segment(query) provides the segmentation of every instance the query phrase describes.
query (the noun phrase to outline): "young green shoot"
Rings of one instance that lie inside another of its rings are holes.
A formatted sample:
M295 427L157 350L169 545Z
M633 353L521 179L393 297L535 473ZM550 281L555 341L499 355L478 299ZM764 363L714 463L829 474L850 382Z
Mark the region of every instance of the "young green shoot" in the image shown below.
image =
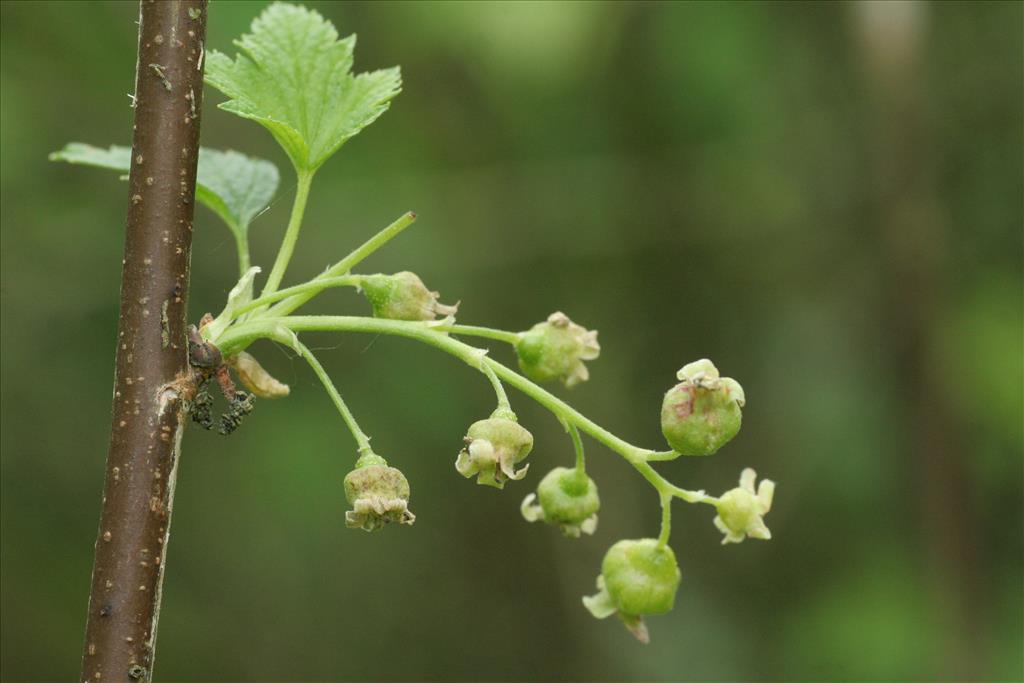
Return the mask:
M247 349L264 339L293 349L311 366L355 440L358 461L345 480L346 497L354 508L345 515L348 526L375 531L389 523L412 524L408 480L371 449L370 441L320 362L299 337L308 332L397 336L427 345L457 359L485 376L493 389L498 408L469 427L455 466L460 475L499 489L526 476L528 466L515 467L530 455L534 438L513 413L506 384L549 411L565 428L573 445L574 467L554 467L520 506L524 519L557 525L571 539L595 533L600 502L595 482L587 474L581 432L617 454L656 491L662 518L657 537L618 541L606 553L596 595L584 598L584 605L599 619L615 614L643 642L649 637L643 617L671 610L681 577L670 543L673 501L715 506L714 522L729 543L771 537L763 519L771 507L775 484L765 479L755 491L753 470L744 470L739 486L718 498L674 485L653 466L683 456L709 456L737 436L746 396L736 380L725 378L707 358L684 365L662 401L661 425L669 450L654 450L635 445L614 434L541 385L555 381L571 389L589 380L588 363L600 357L597 335L558 311L520 332L455 322L456 306L447 306L413 273L354 273L355 268L414 223L416 215L408 211L313 279L285 286L285 275L298 244L315 172L344 144L386 111L402 86L398 68L353 75L354 35L340 40L334 27L313 10L274 2L253 22L251 32L236 42L240 52L233 58L211 49L207 53L207 83L228 96L221 109L263 125L280 145L296 173L297 185L290 217L260 296L252 295L259 268L251 266L247 233L250 222L270 203L278 183L277 171L270 163L231 152L202 151L199 160L199 200L214 210L236 237L240 278L218 317L204 316L190 342L209 363L196 370L206 380L214 373L230 395L230 367L258 397L284 397L289 389L269 376ZM372 309L345 315L295 315L296 310L322 293L336 287L354 287L366 297ZM132 160L129 148L101 149L73 143L51 158L127 172ZM462 337L510 346L519 368L518 372Z

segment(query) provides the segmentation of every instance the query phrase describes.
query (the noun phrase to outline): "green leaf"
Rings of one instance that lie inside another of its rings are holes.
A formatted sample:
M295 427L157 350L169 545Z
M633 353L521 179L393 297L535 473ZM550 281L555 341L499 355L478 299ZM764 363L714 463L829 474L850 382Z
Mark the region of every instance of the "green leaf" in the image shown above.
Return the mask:
M112 145L108 149L104 149L83 143L72 142L67 144L63 149L52 153L48 157L50 161L62 161L74 164L80 164L109 169L126 173L130 172L131 156L131 147Z
M250 221L271 202L279 182L279 171L270 161L245 156L237 152L201 148L198 161L196 198L220 216L233 232L244 237ZM93 166L128 173L131 165L131 148L115 145L105 149L82 143L69 143L65 148L50 155L50 160Z
M250 222L269 205L273 198L279 183L279 172L274 164L266 160L250 157L231 150L224 151L202 148L199 153L197 187L197 199L213 210L233 229L245 233Z
M400 92L401 79L398 67L356 75L351 74L355 35L340 40L333 25L316 12L297 6L274 3L252 22L251 32L234 43L241 51L234 60L212 49L206 56L206 81L232 99L219 105L222 109L256 121L268 129L287 153L299 173L310 173L324 163L341 145L379 117L389 106L389 101Z

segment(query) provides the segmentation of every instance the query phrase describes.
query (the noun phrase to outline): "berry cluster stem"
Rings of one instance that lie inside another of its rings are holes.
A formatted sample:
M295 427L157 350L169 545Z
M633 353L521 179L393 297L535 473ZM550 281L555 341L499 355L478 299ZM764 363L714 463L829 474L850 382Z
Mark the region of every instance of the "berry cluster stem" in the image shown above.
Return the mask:
M499 410L511 412L511 406L503 385L491 367L487 363L481 362L480 366L481 370L487 377L491 383L496 395L498 407Z
M659 548L664 547L667 543L669 539L671 531L671 507L674 496L670 493L661 492L659 497L662 510L661 526L657 544Z
M451 324L453 325L442 325L435 328L437 330L459 335L471 336L491 339L507 343L514 346L519 342L521 335L518 333L497 329L479 326L463 325Z
M585 461L583 445L577 427L570 423L565 423L566 428L574 445L575 457L575 469L581 474L585 473Z
M451 337L430 322L411 322L355 316L291 316L275 317L260 315L249 320L238 322L227 329L215 342L225 356L241 351L258 339L265 338L292 345L289 335L282 332L324 331L384 334L409 338L430 345L458 358L470 366L487 374L486 367L499 379L518 389L544 407L565 423L578 428L620 455L640 473L660 494L679 498L687 502L714 504L715 499L705 495L703 491L692 491L675 486L654 470L648 461L664 459L666 454L634 446L594 422L551 393L499 362L486 356L484 351ZM333 387L326 378L325 386Z
M349 286L357 288L361 286L362 276L339 276L341 277L319 278L294 286L279 290L271 294L264 295L234 310L234 315L238 316L245 313L262 308L272 303L297 295L309 293L315 295L328 288Z
M278 342L289 346L305 359L323 384L356 442L360 456L372 454L369 437L362 431L350 410L325 370L311 350L303 344L292 334L287 334L280 332L275 332L270 338Z
M340 261L329 268L310 282L314 283L325 279L349 274L352 269L411 225L416 219L416 214L412 212L407 212L361 245ZM282 316L287 315L301 306L315 296L319 290L312 288L304 292L290 297L275 305L269 312L271 316Z

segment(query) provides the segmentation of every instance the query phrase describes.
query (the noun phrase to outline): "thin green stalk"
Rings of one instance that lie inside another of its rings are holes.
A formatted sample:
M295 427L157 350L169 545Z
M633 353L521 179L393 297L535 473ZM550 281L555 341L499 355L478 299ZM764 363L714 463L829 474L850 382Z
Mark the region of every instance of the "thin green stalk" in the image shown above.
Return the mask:
M671 461L681 456L681 454L674 450L670 450L670 451L654 452L649 453L646 459L651 462L664 461Z
M359 455L373 453L368 436L361 430L354 417L323 367L313 353L293 335L284 334L277 332L271 338L292 348L307 361L324 386L353 436L357 444Z
M575 469L581 474L585 473L585 462L583 446L577 428L572 424L567 423L566 426L574 446L576 459L575 460Z
M412 224L416 219L416 213L408 212L379 232L340 261L326 270L312 281L346 275L353 268ZM315 291L295 295L274 306L269 313L273 316L282 316L290 313L308 301L316 295Z
M491 383L496 395L499 410L511 412L511 407L507 395L501 382L491 367L485 363L481 363L481 369Z
M278 253L266 284L262 292L262 296L273 294L277 289L282 280L291 258L297 241L305 210L310 188L314 175L313 171L298 171L297 189L288 225Z
M439 326L434 328L439 331L444 331L452 334L487 338L511 344L513 346L517 345L521 337L519 333L503 330L479 326L459 325L452 325Z
M347 286L360 287L362 280L362 276L344 276L318 279L276 291L272 294L259 297L245 305L235 309L234 314L238 316L249 311L254 310L297 294L312 292L314 295L327 288Z
M714 504L718 499L706 495L704 491L694 491L681 488L670 483L647 462L634 464L635 469L660 493L671 495L690 503L703 503Z
M244 276L251 266L247 230L245 227L235 226L232 231L235 235L240 277Z
M632 445L592 421L552 394L493 359L485 359L486 363L490 364L498 376L536 401L555 415L574 425L620 455L635 467L639 464L645 464L645 455L648 451Z
M702 491L693 491L684 489L666 482L668 484L667 488L672 495L686 502L693 503L701 503L713 506L717 506L720 501L717 497L707 495Z
M660 492L660 501L662 509L661 527L659 536L657 542L657 548L664 548L669 539L671 530L671 507L673 496L669 493Z

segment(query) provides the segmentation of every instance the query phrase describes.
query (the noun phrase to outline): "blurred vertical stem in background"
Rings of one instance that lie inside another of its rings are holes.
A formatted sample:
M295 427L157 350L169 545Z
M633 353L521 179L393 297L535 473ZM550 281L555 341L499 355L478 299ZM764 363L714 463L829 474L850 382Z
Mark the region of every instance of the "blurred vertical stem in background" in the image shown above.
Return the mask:
M932 595L944 643L934 662L935 673L958 680L980 680L987 673L971 669L979 647L977 557L980 549L970 540L975 516L965 483L970 479L961 454L963 439L948 393L948 382L937 372L931 340L937 339L937 314L949 297L948 284L942 279L949 241L947 225L935 187L935 142L931 139L926 111L926 54L931 5L917 2L860 2L853 5L872 111L874 197L870 200L883 246L881 279L888 305L882 308L882 326L891 345L893 390L906 401L907 413L900 416L907 424L909 461L903 475L917 482L904 490L918 491L920 497L907 503L918 506L925 547L926 584Z
M117 343L112 422L101 516L95 551L81 681L151 680L163 573L181 436L185 424L189 369L185 328L203 76L203 61L207 3L203 0L163 1L143 0L140 4L139 39L134 102L135 114Z

